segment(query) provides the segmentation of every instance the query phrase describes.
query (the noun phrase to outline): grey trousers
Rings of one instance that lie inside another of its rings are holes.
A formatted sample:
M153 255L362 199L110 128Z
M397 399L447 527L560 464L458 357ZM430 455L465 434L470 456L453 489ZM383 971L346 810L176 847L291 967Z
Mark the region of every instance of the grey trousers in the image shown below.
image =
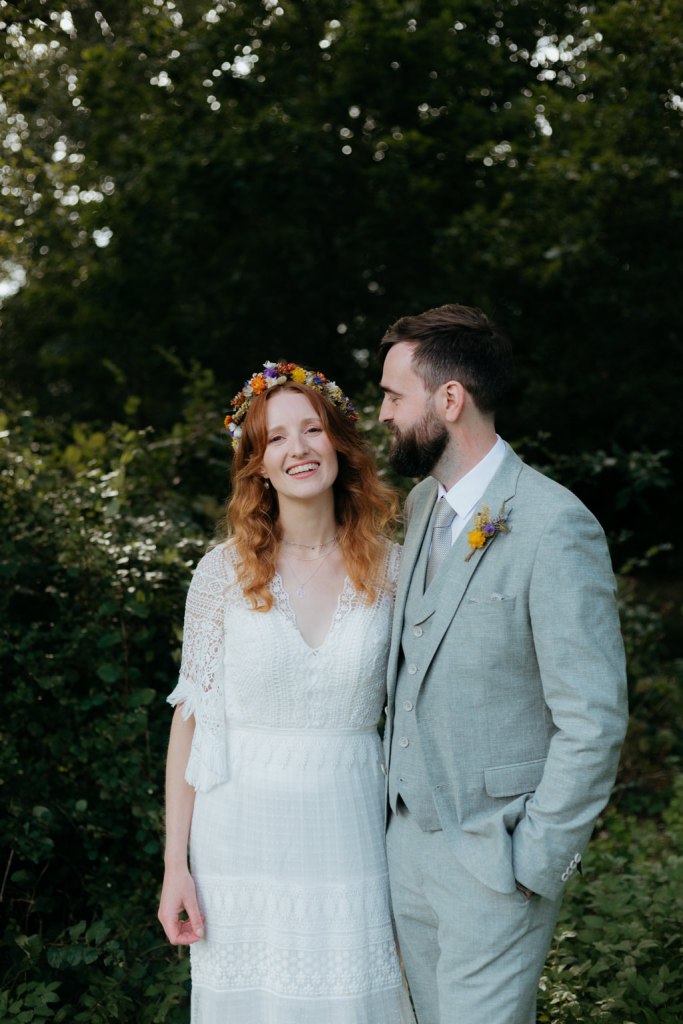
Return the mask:
M520 892L501 894L486 887L466 870L451 851L442 831L423 832L407 811L390 815L387 843L392 900L400 948L419 1024L535 1024L538 982L552 937L560 902L535 895L530 900Z

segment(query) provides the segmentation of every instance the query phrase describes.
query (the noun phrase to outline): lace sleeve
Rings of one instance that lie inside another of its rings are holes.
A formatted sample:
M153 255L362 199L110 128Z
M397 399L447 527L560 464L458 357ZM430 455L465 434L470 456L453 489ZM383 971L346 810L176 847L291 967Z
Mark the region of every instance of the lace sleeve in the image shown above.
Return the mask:
M185 720L194 715L195 727L191 751L185 775L185 780L197 790L207 790L227 779L226 734L223 678L224 628L223 618L226 588L230 582L229 565L225 555L225 544L211 551L200 560L190 585L185 610L182 659L178 684L167 699L171 705L182 705L182 715Z

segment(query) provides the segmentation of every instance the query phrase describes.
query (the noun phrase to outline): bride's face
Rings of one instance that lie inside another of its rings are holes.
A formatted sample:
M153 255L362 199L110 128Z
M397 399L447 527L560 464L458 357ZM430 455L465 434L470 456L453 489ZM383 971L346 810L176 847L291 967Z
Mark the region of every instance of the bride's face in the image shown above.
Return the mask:
M324 429L323 424L315 408L305 395L291 391L280 391L267 400L267 440L262 467L263 475L267 477L280 498L311 500L331 489L338 475L338 464L337 453Z

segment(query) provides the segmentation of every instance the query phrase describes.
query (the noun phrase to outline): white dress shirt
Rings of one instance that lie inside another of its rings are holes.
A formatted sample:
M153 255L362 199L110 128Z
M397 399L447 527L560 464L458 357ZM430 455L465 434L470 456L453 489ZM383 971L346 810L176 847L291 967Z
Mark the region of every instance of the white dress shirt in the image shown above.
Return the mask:
M506 448L504 441L497 435L496 442L488 453L448 491L439 483L437 499L444 496L456 513L451 528L451 544L455 541L467 524L477 505L504 459Z

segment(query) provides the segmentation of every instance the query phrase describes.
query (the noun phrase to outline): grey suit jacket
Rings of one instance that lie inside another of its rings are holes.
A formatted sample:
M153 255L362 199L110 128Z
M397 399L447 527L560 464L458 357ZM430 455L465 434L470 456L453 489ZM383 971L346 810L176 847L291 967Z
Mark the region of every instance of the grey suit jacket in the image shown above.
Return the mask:
M523 464L510 448L477 509L486 504L495 516L504 504L510 532L497 534L467 562L469 524L456 541L440 570L446 577L431 587L420 613L421 636L416 723L441 824L455 855L482 883L499 892L513 891L516 879L540 894L555 898L578 865L596 818L610 796L627 722L625 662L615 598L614 579L603 531L591 513L565 488ZM399 579L388 678L388 710L384 749L389 756L393 705L407 590L437 494L437 484L430 476L413 489L406 504L408 527Z

